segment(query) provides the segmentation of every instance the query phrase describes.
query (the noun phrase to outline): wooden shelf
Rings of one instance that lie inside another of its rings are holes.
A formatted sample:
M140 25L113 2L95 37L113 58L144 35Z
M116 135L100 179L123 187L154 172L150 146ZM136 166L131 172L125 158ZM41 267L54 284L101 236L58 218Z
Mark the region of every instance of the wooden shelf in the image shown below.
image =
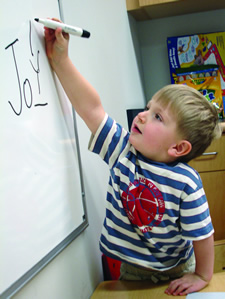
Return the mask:
M193 0L126 0L127 9L128 13L132 15L137 21L142 21L160 18L166 17L186 14L200 12L208 11L212 10L223 9L225 8L225 1L223 0Z

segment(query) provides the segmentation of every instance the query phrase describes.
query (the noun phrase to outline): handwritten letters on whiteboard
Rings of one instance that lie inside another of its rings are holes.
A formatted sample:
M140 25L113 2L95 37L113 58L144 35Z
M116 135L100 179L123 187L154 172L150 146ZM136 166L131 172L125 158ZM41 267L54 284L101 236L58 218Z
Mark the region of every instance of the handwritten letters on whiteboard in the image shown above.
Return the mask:
M18 86L18 99L9 100L8 102L12 109L14 113L18 116L22 113L24 104L27 109L39 106L45 106L49 104L46 102L43 103L39 102L34 102L32 87L31 82L28 77L24 78L21 78L20 71L20 67L23 67L18 64L16 52L17 45L20 41L17 37L15 40L5 47L5 50L10 51L11 49L12 59L12 63L14 64L15 70ZM36 82L38 90L39 96L41 93L41 89L39 76L40 74L40 60L39 58L40 54L40 50L38 50L34 53L32 45L32 28L31 21L29 21L29 40L30 58L28 58L30 63L30 69L27 70L29 76L29 72L32 71L36 74Z

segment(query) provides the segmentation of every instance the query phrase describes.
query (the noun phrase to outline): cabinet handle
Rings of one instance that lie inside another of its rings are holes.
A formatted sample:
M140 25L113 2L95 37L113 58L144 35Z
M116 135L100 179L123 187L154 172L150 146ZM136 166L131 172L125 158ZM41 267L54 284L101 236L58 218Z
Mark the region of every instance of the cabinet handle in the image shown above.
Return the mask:
M202 154L203 156L216 155L219 153L217 152L207 152Z

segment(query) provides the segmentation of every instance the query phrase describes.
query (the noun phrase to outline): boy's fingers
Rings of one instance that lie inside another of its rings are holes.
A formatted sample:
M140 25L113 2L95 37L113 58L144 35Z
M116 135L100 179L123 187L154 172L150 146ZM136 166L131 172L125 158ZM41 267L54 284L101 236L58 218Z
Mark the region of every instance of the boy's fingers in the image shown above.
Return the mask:
M69 34L68 34L64 32L63 33L61 28L53 29L46 27L44 27L46 32L49 36L53 36L57 38L56 39L60 42L60 41L62 42L64 38L68 40L69 38ZM48 18L49 19L60 23L64 23L62 21L56 18Z
M56 18L52 18L53 21L56 21L60 23L64 23L62 21Z
M63 33L61 28L57 28L55 31L55 35L57 39L59 42L63 42L65 38L67 41L69 38L69 34L64 32Z

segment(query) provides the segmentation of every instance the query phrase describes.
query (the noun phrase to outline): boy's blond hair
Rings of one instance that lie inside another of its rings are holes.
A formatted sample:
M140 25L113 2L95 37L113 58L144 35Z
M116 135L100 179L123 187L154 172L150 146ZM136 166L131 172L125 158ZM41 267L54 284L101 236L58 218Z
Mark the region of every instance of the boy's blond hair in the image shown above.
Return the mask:
M164 106L170 108L176 120L178 133L182 136L182 138L190 142L192 146L192 149L189 154L182 156L179 160L183 162L187 162L201 155L211 143L214 138L219 138L221 134L221 130L219 126L218 111L199 91L185 85L178 84L168 85L158 91L153 97L154 101L157 101Z

